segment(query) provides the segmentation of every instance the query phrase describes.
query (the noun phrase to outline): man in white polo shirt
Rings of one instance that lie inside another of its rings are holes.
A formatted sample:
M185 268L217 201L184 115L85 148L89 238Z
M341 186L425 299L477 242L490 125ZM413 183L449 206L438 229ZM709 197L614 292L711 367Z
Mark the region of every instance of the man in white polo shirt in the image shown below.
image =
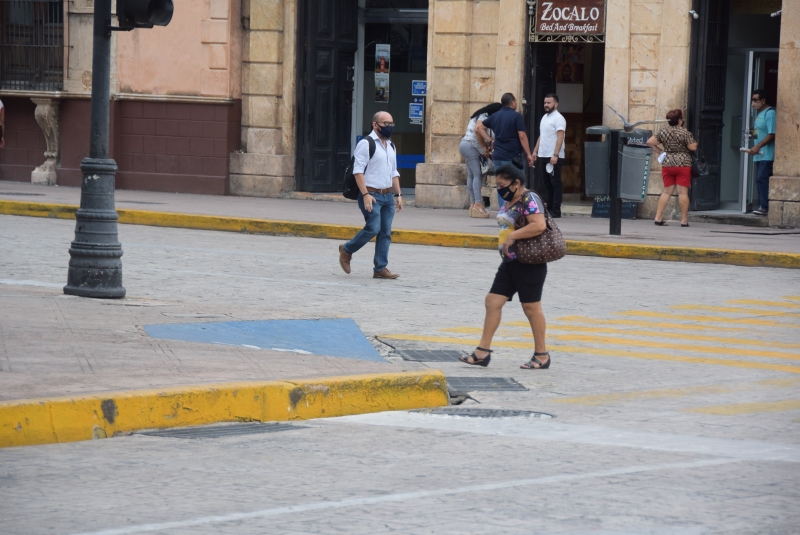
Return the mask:
M533 152L539 163L540 171L543 175L546 188L545 204L552 217L556 218L561 217L561 208L563 193L563 186L561 176L561 170L565 159L564 139L566 127L566 119L557 111L559 98L556 94L547 94L544 99L544 109L545 113L540 124L540 135ZM547 164L552 164L551 171Z
M366 223L363 229L352 239L339 247L339 263L347 275L351 272L350 262L353 255L376 236L373 278L386 279L395 279L400 276L388 270L388 253L391 240L391 227L396 207L398 211L402 210L402 197L396 160L396 148L390 140L394 124L392 116L387 112L378 112L373 116L372 131L369 136L374 140L375 150L370 159L369 142L365 138L358 143L354 152L354 160L353 172L360 191L358 202Z

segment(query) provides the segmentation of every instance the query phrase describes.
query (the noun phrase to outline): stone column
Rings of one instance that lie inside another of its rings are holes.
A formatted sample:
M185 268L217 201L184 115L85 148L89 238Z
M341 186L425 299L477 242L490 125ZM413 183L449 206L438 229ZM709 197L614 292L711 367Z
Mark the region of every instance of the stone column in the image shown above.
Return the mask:
M663 119L670 109L682 109L686 114L688 102L688 93L691 25L693 19L687 15L692 5L692 0L665 0L658 2L650 2L642 0L633 0L631 11L631 46L636 49L643 45L656 48L656 54L650 60L639 52L631 53L630 103L631 107L629 121ZM660 165L654 158L645 201L639 205L638 216L644 218L654 218L659 197L663 189ZM680 215L676 192L664 211L664 219L674 219ZM655 132L664 127L664 124L644 125Z
M242 11L245 28L243 40L242 91L242 153L231 153L230 172L230 189L232 195L275 197L292 191L294 186L295 131L294 122L296 63L295 57L296 35L296 0L249 0L244 2Z
M778 73L777 118L775 157L773 175L770 180L769 207L769 225L776 227L800 227L800 153L797 149L800 145L800 10L789 6L790 2L785 2L781 17L781 31Z
M428 83L426 137L426 163L417 165L415 196L416 207L439 208L466 208L469 204L466 188L466 170L461 158L458 147L468 117L466 105L469 99L470 38L472 23L472 2L460 0L434 0L429 3Z
M426 130L426 163L417 165L416 206L438 208L465 208L470 204L466 187L466 169L458 148L471 114L474 110L499 99L504 92L513 92L521 101L527 25L527 6L525 0L430 0L429 12L428 88Z
M519 104L518 111L523 112L522 94L524 82L524 75L525 49L527 45L528 11L526 2L519 0L500 0L498 4L499 13L496 50L495 95L494 101L498 103L504 93L511 92L516 96ZM485 23L481 20L476 20L476 27Z
M35 118L43 132L46 142L47 149L44 153L45 161L31 173L31 182L35 184L55 185L57 181L56 167L59 163L59 100L49 98L39 99L33 97L32 101L36 104Z

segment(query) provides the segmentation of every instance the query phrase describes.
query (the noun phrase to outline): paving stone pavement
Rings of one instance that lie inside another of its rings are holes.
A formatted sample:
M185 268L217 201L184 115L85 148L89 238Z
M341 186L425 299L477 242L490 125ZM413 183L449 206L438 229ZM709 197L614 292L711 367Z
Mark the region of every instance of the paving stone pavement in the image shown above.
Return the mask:
M340 272L335 242L120 225L127 300L111 302L60 297L74 222L0 215L0 399L162 384L183 384L338 369L350 374L366 366L396 370L430 365L452 376L511 376L529 389L523 392L476 392L462 407L532 410L555 414L554 420L497 420L400 413L311 421L306 429L199 441L137 435L97 441L0 450L0 520L3 534L74 533L359 533L762 534L797 533L800 465L800 351L800 275L795 270L573 257L551 263L543 299L554 366L538 373L518 369L533 348L516 301L508 305L489 369L477 369L456 363L411 363L388 354L387 364L150 340L135 326L153 322L219 321L219 316L242 319L352 317L365 334L397 347L471 350L483 317L482 301L499 261L492 251L392 245L389 267L402 277L392 282L371 279L371 245L354 258L352 276Z

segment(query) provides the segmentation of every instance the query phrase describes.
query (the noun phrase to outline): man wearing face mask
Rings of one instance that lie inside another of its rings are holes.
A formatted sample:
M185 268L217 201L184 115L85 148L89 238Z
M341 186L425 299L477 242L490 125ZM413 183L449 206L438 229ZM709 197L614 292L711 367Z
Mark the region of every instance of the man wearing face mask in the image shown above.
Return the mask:
M755 135L755 146L751 148L749 152L753 157L756 168L755 180L759 198L760 207L752 212L756 215L768 215L769 181L773 171L776 125L776 109L767 104L765 93L763 89L758 89L753 92L751 100L751 107L758 112L754 123Z
M541 120L539 138L534 149L534 159L543 160L540 166L546 188L546 196L545 203L553 218L561 218L561 208L563 193L563 186L561 176L561 172L565 157L564 141L566 126L566 120L557 110L559 100L557 94L547 94L544 99L544 109L545 113Z
M374 142L375 151L370 158L370 142L366 139L361 139L354 152L354 160L353 173L360 191L358 203L365 220L365 226L354 238L339 247L339 263L345 273L350 274L351 270L350 264L352 256L372 239L376 237L373 278L384 279L397 279L399 275L388 270L388 254L391 241L391 227L395 211L401 211L403 206L394 144L390 140L394 124L392 116L387 112L378 112L373 116L372 131L369 136Z

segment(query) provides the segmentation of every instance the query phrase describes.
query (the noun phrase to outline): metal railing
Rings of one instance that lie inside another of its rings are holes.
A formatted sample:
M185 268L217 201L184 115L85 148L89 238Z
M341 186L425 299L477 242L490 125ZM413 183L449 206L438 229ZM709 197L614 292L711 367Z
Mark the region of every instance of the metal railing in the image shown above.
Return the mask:
M39 91L57 91L63 89L64 68L64 29L63 0L0 0L0 89Z

